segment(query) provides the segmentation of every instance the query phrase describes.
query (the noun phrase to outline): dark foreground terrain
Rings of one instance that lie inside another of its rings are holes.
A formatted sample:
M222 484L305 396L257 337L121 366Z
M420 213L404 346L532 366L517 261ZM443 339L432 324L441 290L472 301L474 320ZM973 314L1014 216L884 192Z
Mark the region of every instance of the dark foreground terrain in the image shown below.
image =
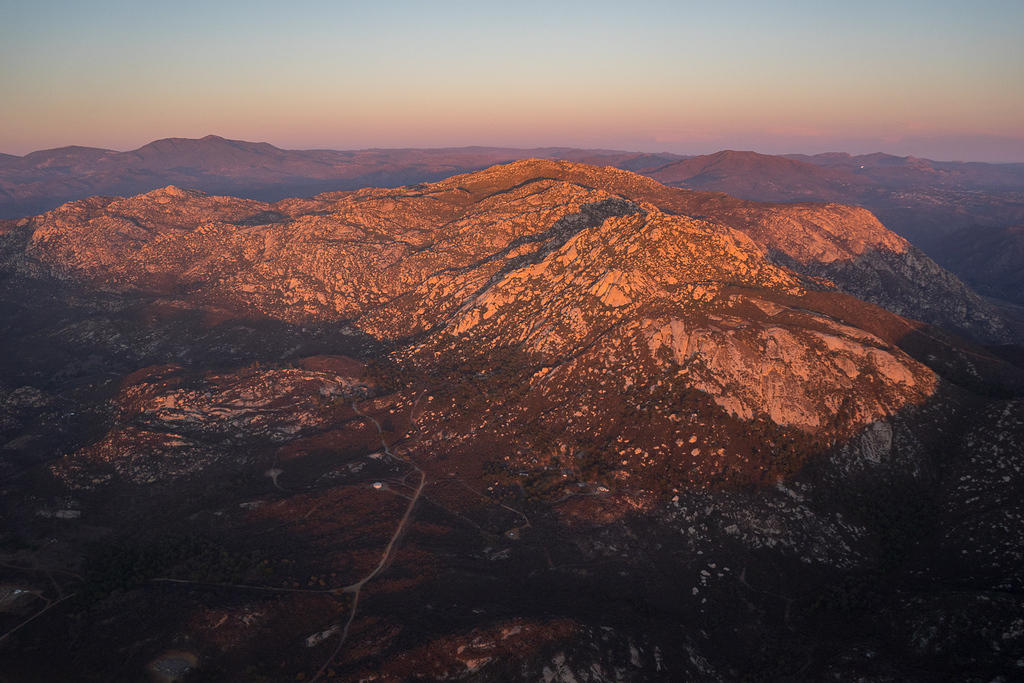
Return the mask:
M732 680L1011 681L1024 675L1024 359L1011 321L864 210L836 204L766 204L665 186L631 172L531 159L423 185L335 193L268 203L168 188L126 199L95 196L0 226L0 680L457 680L502 681Z

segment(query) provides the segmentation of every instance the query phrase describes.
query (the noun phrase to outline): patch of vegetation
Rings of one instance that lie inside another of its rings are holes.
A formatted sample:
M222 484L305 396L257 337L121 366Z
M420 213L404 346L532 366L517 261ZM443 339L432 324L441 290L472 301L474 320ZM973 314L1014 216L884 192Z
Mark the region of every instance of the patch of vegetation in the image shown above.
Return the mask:
M87 594L96 598L121 590L129 590L159 577L163 577L207 583L231 583L242 582L255 571L265 575L274 570L258 550L233 551L210 539L194 535L167 535L149 542L135 542L128 540L93 546L87 554L84 565L84 575Z

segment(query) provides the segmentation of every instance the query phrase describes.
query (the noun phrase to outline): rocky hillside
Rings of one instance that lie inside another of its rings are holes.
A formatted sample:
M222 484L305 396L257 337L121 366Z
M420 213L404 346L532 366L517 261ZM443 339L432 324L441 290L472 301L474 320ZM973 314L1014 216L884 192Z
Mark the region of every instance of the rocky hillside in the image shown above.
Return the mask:
M887 229L867 210L838 204L814 205L737 205L727 200L706 203L701 208L717 220L745 231L762 247L773 261L807 275L827 280L842 290L902 315L925 321L966 336L986 341L1010 341L1015 335L996 307L980 297L959 279L905 240Z
M934 680L952 671L968 681L1013 676L1024 653L1019 617L1021 449L1024 371L978 346L850 295L859 289L937 316L954 302L924 308L921 286L936 272L864 210L833 204L771 205L667 187L633 172L530 159L422 185L332 193L268 203L167 187L130 198L94 197L0 226L0 541L0 666L12 680L246 679L251 680L631 680L866 679ZM984 330L969 294L940 278L940 290L963 306L965 322Z
M789 202L832 202L867 207L890 228L965 279L999 298L1015 301L1018 291L998 275L948 257L972 246L959 232L979 227L996 230L1019 224L1023 218L1024 165L948 162L880 154L853 156L841 153L777 156L730 150L698 156L564 148L521 149L478 147L447 149L286 150L265 144L208 136L201 139L172 138L155 141L128 153L79 146L34 152L21 157L0 154L0 217L18 218L57 207L60 203L96 195L132 195L170 185L273 202L287 196L434 181L508 161L534 157L612 166L645 174L669 186L724 193L747 200Z
M879 154L853 156L841 153L775 156L744 152L727 151L681 160L643 172L660 181L676 187L723 192L748 200L788 202L808 201L840 203L865 207L881 219L889 229L908 239L967 282L991 296L1016 302L1019 289L977 259L960 258L961 253L976 253L990 238L978 235L999 233L1024 220L1024 165L947 162ZM986 258L1005 261L1005 256L995 250L987 252ZM925 259L917 253L912 268L919 269ZM898 265L890 264L883 269L900 270Z
M95 198L72 203L22 223L32 239L27 254L55 271L146 290L188 286L208 299L292 320L308 315L330 319L354 319L368 314L437 273L468 275L465 267L493 256L519 238L521 251L563 217L579 211L580 206L613 197L656 207L660 212L698 218L745 232L773 262L826 281L832 286L901 314L984 340L1008 341L1010 333L996 310L904 240L888 231L867 211L831 204L772 205L738 200L722 195L674 190L629 172L568 163L535 160L515 163L421 187L323 195L311 200L284 200L275 204L209 196L169 187L129 199ZM420 326L435 324L438 311L423 309Z

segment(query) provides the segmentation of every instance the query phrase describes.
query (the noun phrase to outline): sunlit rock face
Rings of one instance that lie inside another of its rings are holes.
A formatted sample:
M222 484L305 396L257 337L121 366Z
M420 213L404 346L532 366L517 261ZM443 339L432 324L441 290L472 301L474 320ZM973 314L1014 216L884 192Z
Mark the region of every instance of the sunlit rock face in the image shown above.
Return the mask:
M452 349L471 350L515 345L535 353L548 368L547 382L560 373L571 376L588 364L637 387L656 387L675 377L706 394L730 414L745 420L764 414L777 424L813 431L831 425L842 406L847 429L895 412L906 403L921 403L935 388L935 374L874 335L792 305L774 304L763 297L790 297L798 301L803 289L794 273L771 265L741 232L636 206L634 214L610 216L599 225L584 228L559 248L520 267L503 271L478 293L470 292L459 312L423 346L423 352L436 353Z
M960 670L987 681L1020 658L1020 472L1021 372L989 351L850 295L926 313L920 287L935 281L946 305L978 323L972 303L863 210L837 205L765 205L666 187L633 173L570 163L525 161L422 185L334 193L268 204L169 187L132 198L92 198L0 227L0 304L7 335L0 335L0 471L17 579L2 580L6 591L52 612L15 634L17 646L0 651L36 680L66 680L87 661L101 680L132 680L149 675L258 680L644 680L847 679ZM950 610L966 614L983 642L964 665L964 649L943 625ZM53 642L68 643L67 658L41 656Z
M355 394L358 384L354 378L333 373L294 369L247 369L227 374L213 374L191 385L184 383L179 366L148 369L140 380L124 387L114 400L117 409L116 426L102 439L69 455L52 467L55 475L73 489L87 489L113 482L152 484L199 473L224 460L237 460L237 447L246 441L263 440L275 444L287 443L311 431L317 431L331 422L333 406Z
M75 274L109 286L159 290L185 287L207 299L285 319L319 318L348 319L377 313L386 302L412 295L434 278L436 290L460 286L482 286L479 277L504 260L529 253L558 220L578 213L581 206L616 197L666 213L697 217L745 232L771 261L829 282L844 291L898 313L987 339L1006 339L1006 326L989 305L863 209L834 204L762 204L714 194L668 188L649 178L621 170L530 159L419 187L322 195L312 200L285 200L272 204L208 195L171 186L129 199L94 198L71 203L33 219L28 253L58 273ZM432 326L448 310L433 300L417 301L416 329Z
M677 214L680 203L695 197L631 173L562 162L524 161L419 187L364 191L270 204L208 195L169 187L129 199L92 199L72 203L36 218L25 256L63 276L83 279L99 287L188 296L201 302L288 321L345 320L368 336L394 340L427 334L414 353L472 353L472 349L517 346L547 364L587 363L627 377L633 386L654 386L671 374L704 393L729 414L745 420L764 414L777 424L809 430L854 428L922 400L934 389L935 376L881 339L795 303L812 283L772 262L773 253L804 269L867 258L879 253L905 254L910 247L863 210L835 205L755 205L719 207L710 221ZM863 263L856 267L880 280L886 273Z

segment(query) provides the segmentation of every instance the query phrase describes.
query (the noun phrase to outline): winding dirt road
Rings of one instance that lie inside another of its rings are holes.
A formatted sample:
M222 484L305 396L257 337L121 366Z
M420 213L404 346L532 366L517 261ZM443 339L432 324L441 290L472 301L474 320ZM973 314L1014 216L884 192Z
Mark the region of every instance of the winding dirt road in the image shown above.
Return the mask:
M347 593L353 596L348 618L341 630L339 641L330 656L312 678L311 683L319 680L330 665L341 651L347 639L350 628L356 615L363 588L387 567L391 560L398 542L406 530L414 509L428 481L425 472L413 462L396 456L391 450L385 439L381 425L374 417L363 414L359 409L355 399L352 399L353 411L362 418L370 420L376 428L380 437L383 450L388 457L408 465L419 474L420 480L411 497L404 513L382 554L380 560L373 570L357 582L333 591L333 593ZM410 408L410 421L415 427L415 422L413 414L422 394L422 392Z

